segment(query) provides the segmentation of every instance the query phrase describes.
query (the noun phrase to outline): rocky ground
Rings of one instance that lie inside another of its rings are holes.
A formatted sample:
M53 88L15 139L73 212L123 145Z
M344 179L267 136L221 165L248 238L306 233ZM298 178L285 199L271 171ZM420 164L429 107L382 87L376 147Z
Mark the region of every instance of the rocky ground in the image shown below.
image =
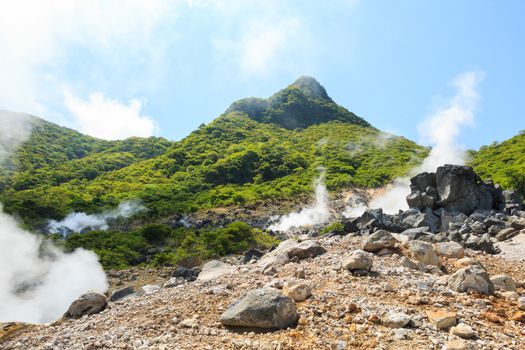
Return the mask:
M479 261L491 276L506 274L515 281L515 292L494 291L493 295L453 292L447 283L451 276L466 260L441 258L443 272L436 271L428 272L403 266L403 254L410 256L410 252L397 243L387 255L370 254L372 269L365 273L352 273L341 267L343 260L352 252L360 249L369 237L350 236L317 238L318 243L326 249L326 253L308 259L295 259L283 265L268 263L275 255L257 262L228 266L231 270L213 278L184 283L172 288L162 288L149 295L128 297L111 303L100 313L76 319L65 319L51 325L34 326L4 336L2 348L6 349L353 349L525 349L525 314L519 309L517 297L524 295L525 263L467 249L466 256ZM299 318L296 324L285 329L264 331L240 327L229 328L222 325L220 317L232 302L251 290L270 285L279 288L288 281L299 281L311 285L311 296L301 302L295 302ZM432 322L426 312L440 312L453 321L443 328L440 320ZM521 234L512 239L520 242L523 238Z

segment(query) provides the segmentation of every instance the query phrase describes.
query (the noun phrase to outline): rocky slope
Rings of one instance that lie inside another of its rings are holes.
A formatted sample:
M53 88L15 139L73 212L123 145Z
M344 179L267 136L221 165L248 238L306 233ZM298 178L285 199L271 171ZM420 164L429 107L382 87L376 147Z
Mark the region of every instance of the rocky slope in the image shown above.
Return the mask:
M268 259L246 264L236 264L229 270L222 271L214 278L182 283L174 287L155 290L150 295L132 296L112 303L101 313L76 319L65 319L49 326L33 326L21 333L5 336L1 346L5 349L287 349L440 349L445 346L449 349L522 349L525 345L525 313L519 309L524 307L525 262L507 260L468 249L464 252L468 258L441 258L442 271L425 272L407 267L402 254L411 255L401 242L396 242L392 252L368 255L372 266L369 271L354 274L341 266L346 256L365 246L366 237L348 235L344 237L320 238L316 240L327 252L311 258L295 260L268 270ZM306 300L295 303L299 317L297 324L281 330L271 331L240 327L229 328L221 324L221 316L232 302L251 290L267 286L280 288L292 281L302 281L311 287L311 295ZM496 275L507 274L514 282L514 286L506 287L509 291L496 290L491 296L472 291L464 293L451 290L450 277L463 266L474 265L478 262L483 265L493 280Z

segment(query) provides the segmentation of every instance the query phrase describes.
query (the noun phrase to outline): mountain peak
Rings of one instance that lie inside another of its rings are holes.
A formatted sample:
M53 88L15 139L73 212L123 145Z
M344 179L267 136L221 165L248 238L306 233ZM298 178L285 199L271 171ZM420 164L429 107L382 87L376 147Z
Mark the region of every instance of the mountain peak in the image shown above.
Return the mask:
M297 88L306 95L310 97L315 98L330 99L325 89L314 77L308 76L300 76L296 81L290 85Z
M311 125L334 121L346 122L367 127L370 127L369 123L336 103L329 97L325 89L315 78L308 76L301 76L295 82L266 99L258 98L247 98L234 102L225 113L237 112L244 113L250 118L259 122L276 124L287 129L306 128Z

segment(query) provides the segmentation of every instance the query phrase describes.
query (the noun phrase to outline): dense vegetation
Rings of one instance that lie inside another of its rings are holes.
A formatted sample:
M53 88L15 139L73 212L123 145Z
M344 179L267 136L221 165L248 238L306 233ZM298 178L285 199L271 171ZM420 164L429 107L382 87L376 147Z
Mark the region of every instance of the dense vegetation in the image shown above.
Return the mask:
M175 266L179 264L195 265L204 260L225 255L239 253L251 248L265 249L275 245L279 242L274 238L242 222L234 222L223 228L190 229L186 228L173 229L169 226L160 224L149 224L129 232L113 231L92 231L85 233L74 233L65 238L65 249L71 251L80 247L92 250L97 253L104 268L109 269L120 269L139 264L149 264L155 266Z
M478 174L483 178L492 178L494 182L501 184L505 188L512 188L518 190L523 195L525 195L525 132L523 132L503 142L481 147L479 151L471 153L471 159L470 163Z

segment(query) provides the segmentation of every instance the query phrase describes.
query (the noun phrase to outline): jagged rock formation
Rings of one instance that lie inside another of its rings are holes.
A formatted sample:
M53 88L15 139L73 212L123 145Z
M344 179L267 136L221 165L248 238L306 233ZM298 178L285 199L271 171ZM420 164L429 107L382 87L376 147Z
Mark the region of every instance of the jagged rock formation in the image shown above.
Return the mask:
M441 208L450 213L462 213L468 215L472 214L476 210L495 210L499 211L505 209L505 200L502 189L498 186L490 182L483 182L471 167L455 165L446 165L438 167L436 173L421 173L410 179L412 192L407 197L407 202L410 208L424 210L427 208L434 210Z

